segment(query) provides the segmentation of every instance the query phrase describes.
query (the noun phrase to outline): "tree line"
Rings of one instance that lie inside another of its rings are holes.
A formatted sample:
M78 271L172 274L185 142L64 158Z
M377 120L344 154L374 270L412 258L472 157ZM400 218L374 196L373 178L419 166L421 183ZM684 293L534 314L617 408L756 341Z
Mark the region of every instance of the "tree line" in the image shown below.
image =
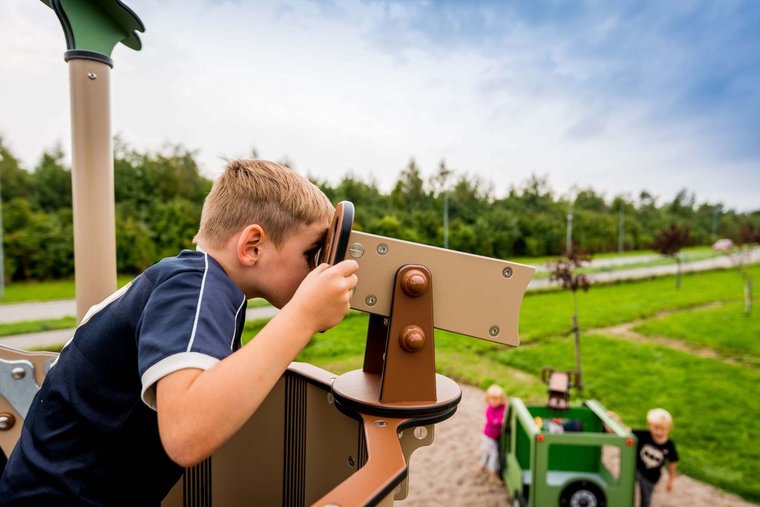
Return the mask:
M376 183L347 173L336 185L307 174L333 202L350 199L356 206L356 230L439 246L491 257L552 256L563 252L566 246L568 213L572 213L572 240L592 253L650 248L659 230L674 224L690 227L690 245L709 245L718 237L737 237L743 227L760 228L760 210L740 214L717 203L697 203L694 194L682 189L672 201L659 203L654 195L643 190L638 196L619 195L610 200L591 188L577 189L571 196L555 194L546 177L534 176L509 188L506 195L498 196L489 182L454 171L442 161L430 177L425 178L414 160L401 170L390 192L383 192ZM174 255L182 248L191 248L204 198L213 183L201 174L194 151L182 146L172 146L156 151L138 151L117 139L114 152L117 252L117 268L120 273L138 273L162 257ZM55 279L73 276L73 243L71 175L60 146L47 150L34 168L26 169L0 138L0 179L2 203L4 270L6 281ZM448 208L448 228L444 228L444 208Z

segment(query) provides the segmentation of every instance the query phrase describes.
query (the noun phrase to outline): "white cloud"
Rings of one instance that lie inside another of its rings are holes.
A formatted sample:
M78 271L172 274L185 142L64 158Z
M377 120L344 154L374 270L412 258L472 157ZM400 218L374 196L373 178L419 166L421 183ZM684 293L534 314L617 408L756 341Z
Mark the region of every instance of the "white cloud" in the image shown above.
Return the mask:
M553 187L562 192L573 186L592 187L611 196L617 193L637 194L642 188L669 199L683 186L695 191L699 200L721 201L744 210L758 207L753 192L760 184L756 166L714 162L701 126L665 120L654 122L657 102L613 93L597 94L578 86L602 72L620 72L601 61L579 58L564 49L561 37L544 32L545 46L532 46L525 41L541 40L522 26L504 34L504 52L478 51L476 46L433 50L413 32L406 32L403 43L387 51L375 30L383 5L344 1L328 16L320 5L308 2L272 3L179 1L155 2L127 1L145 23L144 48L139 53L117 46L112 76L113 130L139 149L155 149L168 142L200 150L199 160L210 177L222 167L218 156L244 156L255 146L262 156L274 159L286 156L301 170L333 182L348 172L376 180L387 190L411 157L415 157L428 175L442 158L451 167L493 182L497 194L525 180L531 173L548 174ZM40 3L12 0L0 6L0 27L12 44L0 45L0 84L0 131L15 153L31 167L44 149L61 139L68 146L68 88L63 35L53 12ZM589 37L603 38L617 26L609 20ZM394 3L391 15L403 21L404 7ZM720 169L720 182L709 177Z

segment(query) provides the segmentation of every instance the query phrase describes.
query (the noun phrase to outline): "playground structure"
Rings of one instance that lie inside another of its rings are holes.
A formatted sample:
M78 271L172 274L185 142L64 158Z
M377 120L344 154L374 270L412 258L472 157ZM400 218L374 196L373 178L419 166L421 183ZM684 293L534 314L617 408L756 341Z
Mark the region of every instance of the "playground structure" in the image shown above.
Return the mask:
M340 202L323 248L323 260L337 262L347 255L359 263L362 276L351 301L352 308L370 312L363 368L339 376L305 363L292 363L263 404L236 435L203 463L189 469L163 502L165 506L198 505L387 505L406 496L409 457L416 448L433 443L434 424L452 416L462 393L456 382L435 372L434 327L516 347L520 304L533 272L533 267L352 231L353 204ZM17 439L24 416L55 354L26 352L0 347L0 418L5 418L5 428L0 431L0 446L7 455Z
M548 385L547 405L526 405L520 398L512 398L504 422L501 444L502 455L506 458L502 472L505 485L515 507L544 506L577 507L633 506L636 459L636 439L630 431L608 415L607 410L596 400L585 400L579 407L568 404L568 395L575 372L559 372L546 368L542 372L542 378Z

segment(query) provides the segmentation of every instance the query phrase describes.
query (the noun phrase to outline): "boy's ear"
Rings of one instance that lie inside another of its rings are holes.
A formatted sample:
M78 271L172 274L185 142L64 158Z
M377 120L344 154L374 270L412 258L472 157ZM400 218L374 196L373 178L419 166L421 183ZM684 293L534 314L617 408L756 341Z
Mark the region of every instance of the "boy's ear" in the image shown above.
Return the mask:
M258 261L261 256L263 243L266 239L266 233L260 225L256 224L251 224L244 228L239 235L236 247L238 259L244 265L249 267L254 265Z

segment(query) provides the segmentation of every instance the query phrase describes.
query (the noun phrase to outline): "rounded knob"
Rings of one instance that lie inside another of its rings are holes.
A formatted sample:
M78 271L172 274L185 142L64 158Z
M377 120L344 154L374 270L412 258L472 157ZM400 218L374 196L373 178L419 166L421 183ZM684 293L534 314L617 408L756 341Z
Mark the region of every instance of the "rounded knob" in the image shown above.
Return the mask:
M424 347L426 341L426 337L425 333L421 327L414 325L409 325L402 329L399 336L399 341L402 348L408 352L416 352L420 350Z
M401 286L403 292L410 297L418 297L425 293L428 287L428 277L420 270L416 269L412 269L407 271L402 275Z

